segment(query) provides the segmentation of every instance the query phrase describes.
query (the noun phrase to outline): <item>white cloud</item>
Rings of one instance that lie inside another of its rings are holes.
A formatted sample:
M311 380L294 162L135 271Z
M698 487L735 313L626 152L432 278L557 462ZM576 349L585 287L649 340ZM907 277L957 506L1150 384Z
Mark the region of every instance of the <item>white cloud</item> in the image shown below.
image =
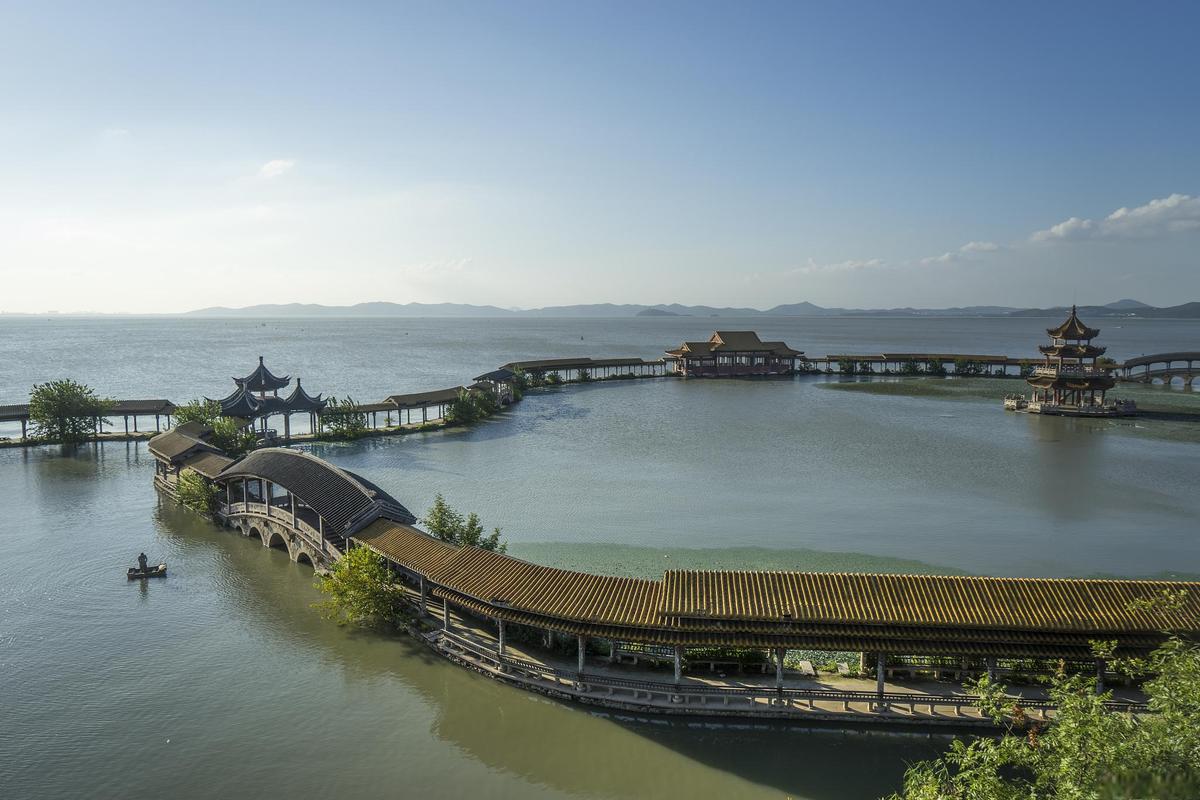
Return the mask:
M262 165L257 173L259 178L269 179L277 177L286 173L294 167L296 162L290 159L273 159Z
M788 271L789 275L852 271L885 266L886 262L882 259L877 258L864 260L849 260L832 263L818 263L810 257L805 265Z
M1176 193L1167 197L1152 200L1147 204L1133 208L1121 207L1100 221L1072 217L1047 229L1035 232L1030 237L1030 242L1045 243L1094 239L1151 238L1182 232L1200 230L1200 198L1184 194Z
M1002 248L999 244L988 241L971 241L954 250L948 251L938 256L928 257L920 259L918 263L922 265L947 264L960 261L971 254L979 253L996 252Z

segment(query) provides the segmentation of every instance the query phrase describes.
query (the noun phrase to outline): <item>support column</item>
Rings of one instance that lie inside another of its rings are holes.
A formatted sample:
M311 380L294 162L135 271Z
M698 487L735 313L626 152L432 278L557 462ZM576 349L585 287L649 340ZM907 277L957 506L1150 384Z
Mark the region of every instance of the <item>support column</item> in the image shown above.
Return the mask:
M443 630L449 631L450 627L450 617L448 600L444 599L443 602Z
M292 525L293 529L298 529L295 499L295 495L289 491L288 493L290 504L290 508L292 520Z
M885 653L879 652L877 655L876 675L877 679L876 686L878 701L882 706L885 687L886 657Z
M782 690L784 677L784 659L785 651L782 647L775 650L776 662L776 687Z
M585 658L586 640L583 635L577 635L577 642L578 654L577 663L578 667L577 671L581 674L584 672L585 664Z
M155 418L155 424L156 432L161 432L160 419L160 415L156 413Z
M997 661L994 656L989 656L985 658L986 672L989 681L995 681L996 677L996 665Z
M683 649L682 645L675 645L674 650L674 682L678 684L681 680L682 674L682 663Z
M138 431L138 419L136 413L133 417L133 429L136 434Z
M129 419L128 415L123 415L124 432L127 437L129 433Z
M544 646L547 650L552 649L553 645L553 632L548 629L543 633L545 633L544 640Z
M423 576L419 578L419 587L420 599L419 604L421 615L427 615L427 599L428 593L425 579Z
M610 652L608 658L608 662L611 664L616 661L617 649L617 639L609 639L610 648Z
M1103 659L1096 659L1096 694L1101 694L1105 691L1104 676L1106 669L1106 661Z
M505 652L506 639L505 634L505 622L501 619L497 619L498 633L498 655L504 656Z

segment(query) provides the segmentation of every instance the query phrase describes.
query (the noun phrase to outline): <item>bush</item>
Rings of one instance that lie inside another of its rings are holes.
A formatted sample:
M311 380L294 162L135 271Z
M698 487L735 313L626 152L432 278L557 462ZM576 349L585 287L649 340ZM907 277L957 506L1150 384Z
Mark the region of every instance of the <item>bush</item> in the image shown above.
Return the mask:
M551 372L545 375L544 380L545 385L552 386L560 385L563 381L561 375L557 372Z
M178 480L176 490L180 503L188 508L202 514L211 516L216 510L217 487L194 470L185 468L181 473Z
M213 432L211 440L213 444L230 456L236 457L254 449L258 438L255 432L246 426L245 422L237 418L229 417L219 417L211 422Z
M202 399L195 399L185 404L177 407L173 415L176 426L194 421L207 425L213 424L221 415L221 407L218 401Z
M496 412L498 406L494 397L490 392L473 391L464 389L450 405L446 415L447 422L453 424L471 424Z
M102 417L112 407L112 401L97 397L92 388L68 379L35 385L30 395L29 414L34 438L71 444L88 440L96 433L95 420Z
M346 439L355 439L365 435L368 429L366 413L362 411L360 406L350 397L340 400L331 396L327 405L320 415L321 425L332 437Z

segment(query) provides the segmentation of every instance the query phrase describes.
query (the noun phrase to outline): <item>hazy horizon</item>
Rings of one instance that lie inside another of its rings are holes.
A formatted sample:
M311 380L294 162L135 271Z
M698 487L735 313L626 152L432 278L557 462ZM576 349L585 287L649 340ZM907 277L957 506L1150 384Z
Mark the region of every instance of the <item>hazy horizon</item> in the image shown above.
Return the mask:
M0 111L0 312L156 313L266 303L446 302L528 308L603 302L756 307L806 301L839 308L1098 305L1129 296L1158 307L1200 299L1200 161L1195 155L1200 77L1192 55L1200 8L1182 3L1163 6L1006 4L1002 6L762 3L749 6L685 3L581 5L528 2L459 5L123 4L49 3L6 8L0 62L7 76Z

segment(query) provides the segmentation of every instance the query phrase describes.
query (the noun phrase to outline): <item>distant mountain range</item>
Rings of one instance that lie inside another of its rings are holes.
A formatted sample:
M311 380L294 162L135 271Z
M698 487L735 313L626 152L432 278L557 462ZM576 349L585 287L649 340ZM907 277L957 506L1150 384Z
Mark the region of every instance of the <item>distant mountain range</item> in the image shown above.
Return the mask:
M188 312L183 316L228 317L548 317L581 318L667 317L752 317L756 316L791 317L877 316L886 317L1055 317L1066 313L1067 307L1028 309L1000 306L973 306L936 309L901 308L867 309L825 308L806 302L779 305L766 310L744 307L691 306L678 304L643 305L635 304L595 304L554 306L532 309L509 309L488 305L370 302L346 306L329 306L317 304L263 304L239 308L213 307ZM1200 301L1162 308L1127 298L1101 306L1080 306L1079 312L1084 318L1130 317L1157 318L1200 318Z

